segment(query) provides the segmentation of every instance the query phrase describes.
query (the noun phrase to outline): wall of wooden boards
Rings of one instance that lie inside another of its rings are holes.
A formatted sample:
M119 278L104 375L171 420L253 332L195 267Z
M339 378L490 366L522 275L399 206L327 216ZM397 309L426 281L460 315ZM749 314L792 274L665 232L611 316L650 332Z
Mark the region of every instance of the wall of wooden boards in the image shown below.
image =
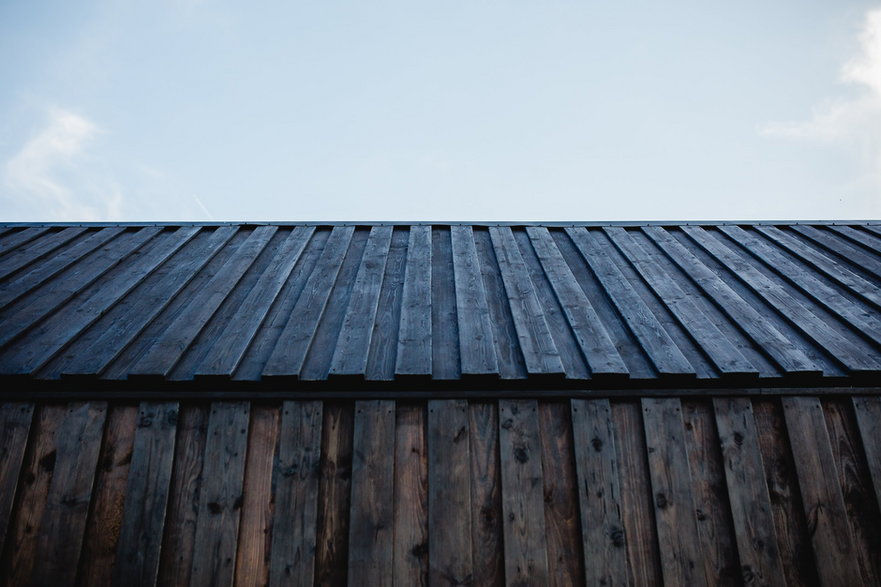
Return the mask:
M881 397L664 398L572 400L280 402L7 403L0 406L0 582L4 585L267 585L463 585L855 585L881 582Z

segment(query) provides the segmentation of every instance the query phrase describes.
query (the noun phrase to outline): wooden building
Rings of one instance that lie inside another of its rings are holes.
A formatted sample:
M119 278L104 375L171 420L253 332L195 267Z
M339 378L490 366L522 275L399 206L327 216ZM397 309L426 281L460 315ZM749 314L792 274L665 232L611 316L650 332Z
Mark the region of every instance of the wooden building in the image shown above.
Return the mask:
M0 225L0 581L5 585L611 585L881 585L881 223L573 224L212 224Z

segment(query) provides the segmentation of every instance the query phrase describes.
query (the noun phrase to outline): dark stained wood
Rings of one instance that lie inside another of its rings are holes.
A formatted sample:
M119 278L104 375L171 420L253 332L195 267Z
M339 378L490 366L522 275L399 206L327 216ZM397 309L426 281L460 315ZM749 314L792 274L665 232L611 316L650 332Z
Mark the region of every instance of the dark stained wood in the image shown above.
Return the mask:
M626 585L635 583L627 562L627 536L622 515L624 510L621 492L621 484L611 407L607 399L592 400L571 400L571 411L573 442L578 479L577 502L580 506L582 544L586 585Z
M219 376L231 376L240 363L246 350L292 272L302 253L315 231L314 227L296 227L285 239L273 259L251 291L227 324L223 332L213 344L195 371L196 375Z
M43 260L50 253L67 244L72 240L86 231L86 227L69 227L58 231L52 232L42 237L31 241L4 255L0 263L0 279L3 279L35 262Z
M400 327L397 350L397 359L395 373L399 375L429 375L432 370L432 309L431 305L432 289L432 232L430 226L412 226L410 230L401 306Z
M421 403L398 403L396 409L394 480L394 562L392 576L394 585L423 586L428 585L428 467L425 431L426 425L425 406Z
M385 267L391 242L393 230L391 226L378 226L372 228L353 287L349 302L332 358L330 370L330 375L363 375L366 371L371 339L378 307Z
M403 288L406 265L407 247L409 235L407 231L395 228L390 246L380 293L367 362L363 376L366 380L378 380L389 381L394 380L398 350L398 339L401 321ZM430 311L426 313L430 316Z
M471 536L472 520L471 510L470 443L468 404L463 400L429 400L428 406L427 430L429 473L429 584L434 585L461 585L473 583L474 567Z
M97 461L99 456L107 411L107 405L103 402L70 404L56 434L57 454L53 474L37 534L35 562L30 582L36 585L73 585L83 542L87 518L91 501Z
M498 436L498 411L497 402L484 401L469 403L469 439L471 458L470 468L471 484L471 515L472 525L471 532L473 560L479 562L474 566L473 585L500 586L505 584L502 523L501 487Z
M394 503L395 401L374 400L356 402L353 438L352 487L349 523L349 577L368 585L391 585L393 577L391 572L394 562Z
M537 255L559 301L568 322L588 363L592 375L608 375L627 376L629 372L622 358L614 346L588 298L578 284L575 278L547 230L543 228L527 227L527 232Z
M784 585L785 581L783 562L780 556L772 509L762 461L762 457L750 398L715 398L713 402L725 470L725 475L743 583L747 585Z
M881 397L854 396L852 400L859 430L873 487L875 492L876 503L881 509Z
M503 526L506 582L510 585L546 585L550 580L547 556L547 544L543 500L542 466L538 406L536 400L499 400L499 440L502 487Z
M161 546L170 488L179 410L177 402L142 402L137 411L137 423L130 455L131 466L128 473L124 504L120 503L121 530L116 547L113 583L120 586L128 582L144 585L155 584L158 574Z
M858 562L856 545L848 520L847 513L830 444L830 440L821 404L816 397L782 397L783 408L801 494L810 532L821 585L862 585L866 579L861 574Z
M269 583L271 538L273 514L273 472L279 435L279 406L275 404L253 404L248 439L248 448L245 472L236 564L235 587L261 587Z
M709 585L702 552L686 445L684 438L684 423L679 399L665 399L643 398L642 402L644 427L648 456L648 462L655 509L655 517L660 547L660 554L665 585Z
M863 249L832 233L828 230L812 226L796 225L790 228L808 238L847 261L857 266L864 271L870 272L876 277L881 276L881 262Z
M544 374L557 374L565 372L559 355L534 287L529 276L527 267L509 227L491 227L489 230L511 312L512 318L518 337L520 348L529 373Z
M318 535L315 578L316 583L323 585L346 585L348 564L349 511L352 461L352 440L354 420L354 411L352 403L325 403L322 430L322 447L323 451L318 518Z
M787 585L820 585L816 570L806 521L782 409L778 400L769 398L752 400L753 411L771 505L778 546Z
M4 403L0 406L0 554L2 554L8 533L13 505L19 483L19 476L21 472L34 413L34 404L26 402Z
M191 580L194 584L223 586L233 584L237 543L248 435L250 403L246 402L213 402L209 416L195 535Z
M190 583L197 518L199 507L199 492L201 484L208 418L208 408L204 405L192 405L181 409L178 423L170 492L161 551L158 583L165 585L186 585Z
M730 514L722 456L719 450L720 441L716 431L712 403L704 400L688 400L681 402L683 413L684 430L693 494L705 568L710 583L714 585L739 585L741 581L741 570L737 555L737 546Z
M619 401L611 404L615 444L618 461L625 541L630 574L635 585L659 585L663 584L657 532L654 516L654 500L649 478L646 443L643 432L642 409L638 401Z
M137 407L133 405L118 404L109 406L105 432L98 461L97 474L94 484L91 511L88 518L79 569L77 583L83 585L98 585L110 583L118 539L121 531L126 525L123 514L127 493L126 487L129 474L138 415Z
M23 246L51 230L45 226L34 226L32 227L26 227L21 230L11 233L7 231L2 233L2 240L0 240L0 255L4 255L17 248Z
M314 580L318 497L318 491L321 469L321 447L323 412L322 401L289 401L283 403L278 445L278 457L274 471L274 484L275 489L269 576L270 585L309 584Z
M471 226L452 226L451 231L454 276L462 375L473 375L496 374L499 368L496 356L488 306Z

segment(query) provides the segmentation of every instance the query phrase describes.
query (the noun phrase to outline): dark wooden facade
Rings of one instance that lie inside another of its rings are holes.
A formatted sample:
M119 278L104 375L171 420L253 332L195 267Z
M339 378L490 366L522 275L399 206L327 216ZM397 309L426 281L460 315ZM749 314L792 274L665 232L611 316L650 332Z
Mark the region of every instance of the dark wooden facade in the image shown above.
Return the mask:
M5 585L823 585L881 585L881 223L551 225L227 224L205 225L0 225L0 584Z

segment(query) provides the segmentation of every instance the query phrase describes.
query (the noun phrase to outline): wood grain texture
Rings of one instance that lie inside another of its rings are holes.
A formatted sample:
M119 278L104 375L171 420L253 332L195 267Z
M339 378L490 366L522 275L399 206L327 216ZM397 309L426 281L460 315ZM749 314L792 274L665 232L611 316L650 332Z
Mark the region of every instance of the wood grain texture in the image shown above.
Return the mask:
M875 492L876 503L881 509L881 397L854 396L852 400L857 420L859 431L867 461L873 487Z
M426 586L428 582L428 470L426 438L426 416L424 404L399 402L396 408L394 478L394 560L392 576L395 585Z
M396 367L395 371L396 375L429 375L432 371L432 310L431 306L432 288L432 232L430 226L412 226L410 230L401 306L400 327L398 339Z
M473 402L468 405L469 412L471 499L471 533L473 560L479 562L474 566L473 585L499 586L505 583L502 523L501 486L498 435L498 406L496 401Z
M543 502L542 464L537 401L532 400L499 400L499 440L502 487L503 526L506 582L510 585L528 585L547 584L550 580L547 556L547 541Z
M12 402L0 404L0 553L3 552L10 525L10 521L13 505L19 484L19 477L21 472L34 413L34 404L29 402Z

